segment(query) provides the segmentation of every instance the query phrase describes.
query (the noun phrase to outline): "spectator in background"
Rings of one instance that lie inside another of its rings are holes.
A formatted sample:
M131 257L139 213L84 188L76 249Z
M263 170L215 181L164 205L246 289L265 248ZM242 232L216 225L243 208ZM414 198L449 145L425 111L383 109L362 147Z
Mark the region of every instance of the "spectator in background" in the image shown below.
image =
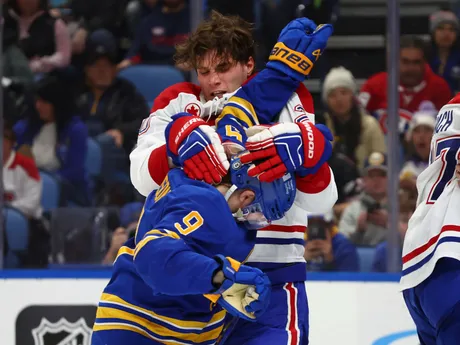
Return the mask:
M328 163L334 173L334 177L337 187L338 195L338 199L333 208L335 217L340 220L343 211L348 205L361 191L360 176L356 164L348 157L344 153L333 151Z
M127 152L131 151L137 140L138 132L142 120L150 115L146 101L131 82L116 76L116 59L117 49L115 39L111 33L104 29L99 29L90 35L86 44L84 77L77 101L84 120L88 127L90 136L104 135L117 148L123 148Z
M2 58L3 76L9 79L11 83L26 87L26 88L30 87L34 80L34 76L30 69L28 60L18 45L19 41L19 30L18 23L10 14L6 5L3 5L3 11L4 19L2 43Z
M36 90L36 112L33 112L29 118L20 121L14 126L18 147L24 146L34 158L38 168L49 172L56 173L60 178L64 194L67 199L81 205L89 205L90 193L88 179L85 164L87 152L87 140L88 136L87 129L83 122L76 116L74 96L71 87L54 76L47 76L38 82Z
M345 209L339 224L339 231L348 237L356 246L375 246L385 240L387 231L388 214L387 209L387 158L385 154L379 152L375 152L370 155L366 161L363 173L364 191L358 199L350 203Z
M19 41L20 47L28 59L30 68L33 73L46 73L57 69L66 67L70 64L71 52L70 37L66 25L63 20L54 17L49 13L47 0L10 0L9 4L12 10L12 14L17 20L19 24Z
M332 214L324 215L309 215L308 220L308 225L306 237L305 252L304 256L307 262L307 271L347 271L349 272L359 271L359 261L356 247L343 234L339 233L337 227L334 223Z
M399 192L400 213L399 214L399 227L398 229L400 237L399 247L400 257L402 257L402 248L404 240L405 235L408 227L408 223L416 207L417 193L415 189L410 189L402 188ZM388 242L385 241L377 246L372 267L373 272L387 272L387 262Z
M424 110L428 105L432 108L439 109L450 100L452 94L448 84L445 80L434 73L426 62L425 48L425 43L422 39L415 36L402 36L400 42L400 83L399 87L400 103L400 133L402 134L406 132L413 113L419 110ZM379 120L385 134L387 131L386 126L387 116L386 112L387 106L387 72L380 72L370 77L362 86L359 98L361 102L371 114L374 114Z
M4 123L3 146L3 172L4 194L5 203L19 210L26 216L31 219L36 219L41 218L42 214L41 200L42 192L42 185L38 169L33 159L15 151L14 148L16 142L15 135L11 122L7 120Z
M175 52L175 45L184 41L191 31L190 24L190 16L189 9L185 0L163 0L162 5L154 8L151 14L144 18L140 24L131 47L125 59L118 65L119 69L125 68L131 65L140 64L167 64L174 65L173 56Z
M71 10L73 21L78 22L78 28L72 38L72 53L78 55L83 53L85 49L85 44L89 33L102 28L109 30L115 37L123 37L122 25L128 0L71 0Z
M142 22L144 18L148 16L158 4L158 0L133 0L128 3L126 10L126 20L131 33L130 37L134 37L137 30L138 25Z
M129 238L134 236L137 226L142 210L143 204L141 203L135 202L127 204L120 209L120 227L115 229L111 237L111 241L110 246L104 258L102 263L107 265L111 265L115 260L117 256L118 252L121 247Z
M386 152L384 136L377 121L363 110L356 100L355 95L357 91L357 86L351 72L343 67L331 68L324 81L322 95L327 111L323 115L316 118L316 122L326 124L332 132L334 136L334 151L343 153L362 169L365 159L373 152Z
M407 140L409 144L409 154L405 163L404 164L400 175L401 183L405 183L409 186L412 185L412 188L415 188L416 179L420 174L429 164L431 139L433 135L436 121L435 118L436 115L431 112L417 112L412 118L407 135Z
M459 20L453 12L449 11L438 11L430 16L430 22L431 42L432 48L429 62L432 70L447 81L451 89L454 94L460 91L460 51L457 40L460 26Z

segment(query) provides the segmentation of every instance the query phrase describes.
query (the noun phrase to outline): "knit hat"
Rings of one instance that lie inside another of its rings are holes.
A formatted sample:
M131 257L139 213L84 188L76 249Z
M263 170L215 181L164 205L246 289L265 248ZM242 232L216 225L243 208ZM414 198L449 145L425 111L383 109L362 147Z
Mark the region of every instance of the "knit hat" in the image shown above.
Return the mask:
M441 25L444 24L452 24L456 30L459 30L460 25L459 20L455 14L453 12L449 11L440 11L433 13L430 17L429 24L430 22L430 31L433 32Z
M354 93L357 91L357 86L354 78L351 72L344 67L340 66L341 67L332 68L326 76L323 85L322 97L324 102L326 103L327 98L330 92L335 89L339 87L343 87L349 89Z
M430 111L419 111L415 113L414 114L409 125L409 129L408 130L406 139L409 140L411 139L411 135L414 129L420 126L425 126L430 128L435 129L436 119L436 113L434 113Z

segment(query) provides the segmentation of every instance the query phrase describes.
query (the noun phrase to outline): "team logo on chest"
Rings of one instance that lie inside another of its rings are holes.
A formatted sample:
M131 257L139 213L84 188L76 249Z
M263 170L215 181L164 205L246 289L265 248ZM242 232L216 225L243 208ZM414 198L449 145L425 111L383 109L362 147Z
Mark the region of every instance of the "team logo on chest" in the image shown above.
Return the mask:
M192 103L187 104L184 110L186 112L192 115L200 117L201 115L201 106L196 103L192 102Z

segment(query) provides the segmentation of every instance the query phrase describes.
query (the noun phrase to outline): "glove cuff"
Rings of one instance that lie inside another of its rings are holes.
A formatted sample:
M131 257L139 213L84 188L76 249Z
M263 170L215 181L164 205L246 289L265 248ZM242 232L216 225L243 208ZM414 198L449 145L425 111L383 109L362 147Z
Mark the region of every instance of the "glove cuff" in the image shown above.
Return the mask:
M289 70L297 72L296 79L298 79L300 74L302 77L302 81L309 75L314 64L307 56L288 47L282 42L277 42L273 48L270 54L268 66L273 62L277 61L286 66Z
M324 149L325 145L325 138L321 131L317 129L313 123L307 121L298 123L301 133L303 142L304 152L304 160L303 167L307 168L311 168L315 166L320 160L323 154Z

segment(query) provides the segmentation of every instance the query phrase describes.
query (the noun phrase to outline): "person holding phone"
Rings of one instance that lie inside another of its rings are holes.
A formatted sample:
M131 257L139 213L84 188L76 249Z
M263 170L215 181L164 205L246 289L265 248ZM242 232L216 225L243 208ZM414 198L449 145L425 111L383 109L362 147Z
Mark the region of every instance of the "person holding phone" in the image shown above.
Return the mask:
M306 235L305 254L304 256L307 262L307 271L359 271L359 261L356 247L348 240L346 236L338 232L337 227L334 222L331 214L323 215L310 215L308 218L308 227Z

